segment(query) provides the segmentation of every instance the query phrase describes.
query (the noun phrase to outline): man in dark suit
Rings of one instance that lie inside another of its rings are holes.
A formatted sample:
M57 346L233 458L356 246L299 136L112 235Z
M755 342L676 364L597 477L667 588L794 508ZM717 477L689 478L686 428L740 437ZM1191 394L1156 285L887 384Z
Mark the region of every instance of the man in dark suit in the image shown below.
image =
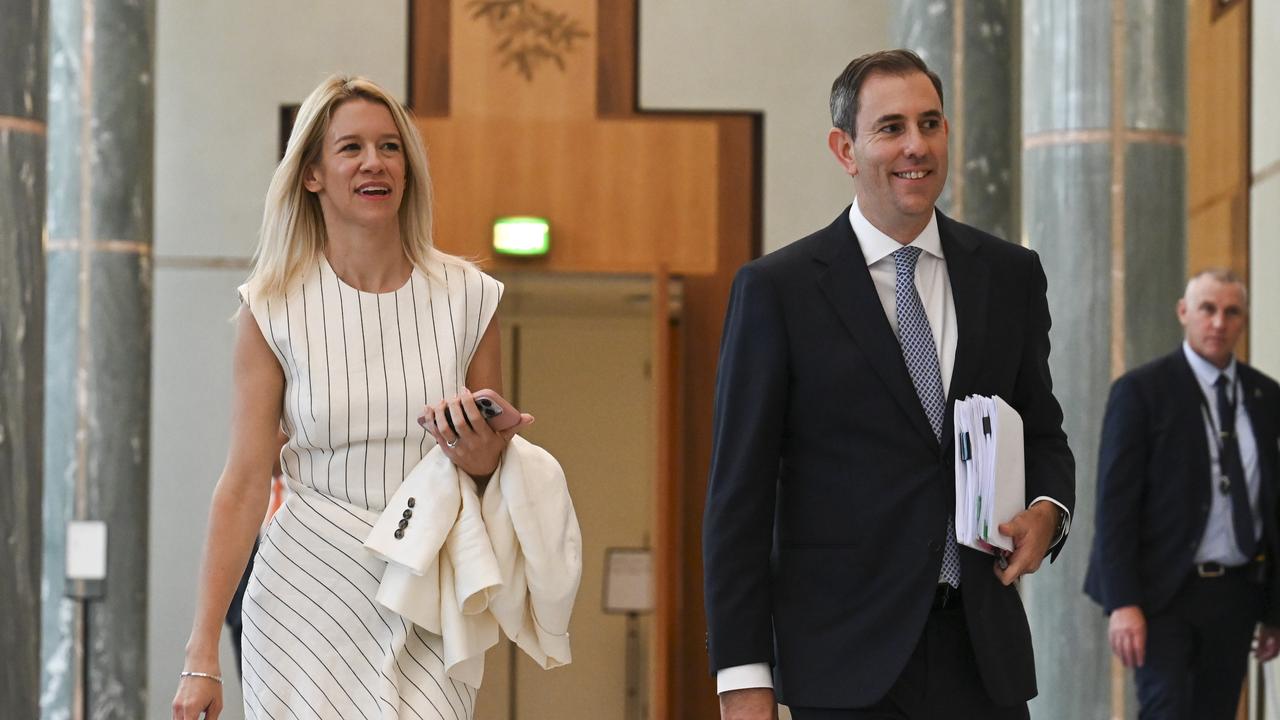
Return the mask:
M1121 377L1112 385L1101 437L1098 472L1097 526L1084 590L1109 613L1109 638L1114 653L1135 672L1141 718L1227 719L1234 718L1255 627L1259 623L1257 656L1265 662L1280 650L1280 601L1276 596L1277 434L1280 430L1280 388L1273 380L1234 358L1234 350L1245 325L1247 303L1245 285L1232 272L1204 271L1191 279L1176 311L1186 335L1182 347Z
M947 129L940 81L915 54L899 49L863 56L851 62L832 87L829 148L854 181L855 202L824 229L742 267L734 282L722 344L716 394L713 460L703 529L709 652L719 687L722 718L772 718L776 699L789 705L794 718L1024 718L1036 690L1029 628L1014 582L1061 544L1074 500L1074 462L1061 427L1062 412L1051 392L1046 279L1035 253L949 219L934 209L947 175ZM1028 508L999 528L1017 547L1003 569L992 556L955 544L952 402L971 394L1000 395L1023 416Z

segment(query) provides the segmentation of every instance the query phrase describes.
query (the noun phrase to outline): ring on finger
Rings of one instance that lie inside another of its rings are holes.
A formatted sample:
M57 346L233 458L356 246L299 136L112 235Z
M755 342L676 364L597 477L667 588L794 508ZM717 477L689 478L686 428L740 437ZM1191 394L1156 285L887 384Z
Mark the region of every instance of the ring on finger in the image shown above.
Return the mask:
M451 449L457 446L460 440L460 437L456 437L450 441L446 441L446 447Z

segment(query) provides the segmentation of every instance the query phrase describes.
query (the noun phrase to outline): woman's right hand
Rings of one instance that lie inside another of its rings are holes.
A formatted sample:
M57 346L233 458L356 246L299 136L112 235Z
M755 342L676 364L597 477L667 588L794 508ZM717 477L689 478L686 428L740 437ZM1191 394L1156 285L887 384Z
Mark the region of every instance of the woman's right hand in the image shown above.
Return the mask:
M419 423L432 437L444 453L454 464L479 482L485 481L496 470L503 452L511 438L534 421L534 417L526 413L521 414L519 424L505 430L495 431L488 425L471 392L464 386L456 397L423 407L423 415L418 418ZM450 418L465 418L463 422L450 422Z
M196 676L181 677L172 706L173 720L200 720L202 713L205 720L217 720L223 708L222 684L214 679ZM210 674L219 675L216 667Z

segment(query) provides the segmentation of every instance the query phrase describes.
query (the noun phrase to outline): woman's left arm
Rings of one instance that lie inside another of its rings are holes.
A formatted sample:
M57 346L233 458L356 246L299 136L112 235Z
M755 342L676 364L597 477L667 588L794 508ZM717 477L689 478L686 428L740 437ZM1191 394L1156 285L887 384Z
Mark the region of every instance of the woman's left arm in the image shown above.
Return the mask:
M481 389L486 387L502 395L501 338L497 312L495 311L477 347L467 370L465 381L467 388Z

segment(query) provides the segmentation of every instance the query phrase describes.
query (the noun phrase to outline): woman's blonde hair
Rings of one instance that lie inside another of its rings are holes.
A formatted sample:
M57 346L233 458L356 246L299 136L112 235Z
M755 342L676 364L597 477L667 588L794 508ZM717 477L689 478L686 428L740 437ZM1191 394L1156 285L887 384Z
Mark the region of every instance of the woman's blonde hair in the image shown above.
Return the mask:
M320 84L303 102L296 117L284 156L275 171L268 189L258 243L248 281L251 291L270 297L282 297L303 274L317 263L327 241L326 229L318 196L304 187L303 176L306 169L318 160L323 139L336 109L348 100L361 99L381 104L388 109L400 135L406 163L404 194L399 209L399 223L403 251L413 265L424 272L429 272L429 260L464 266L466 261L441 252L434 247L432 236L432 194L425 148L418 130L401 104L376 84L362 77L333 75Z

